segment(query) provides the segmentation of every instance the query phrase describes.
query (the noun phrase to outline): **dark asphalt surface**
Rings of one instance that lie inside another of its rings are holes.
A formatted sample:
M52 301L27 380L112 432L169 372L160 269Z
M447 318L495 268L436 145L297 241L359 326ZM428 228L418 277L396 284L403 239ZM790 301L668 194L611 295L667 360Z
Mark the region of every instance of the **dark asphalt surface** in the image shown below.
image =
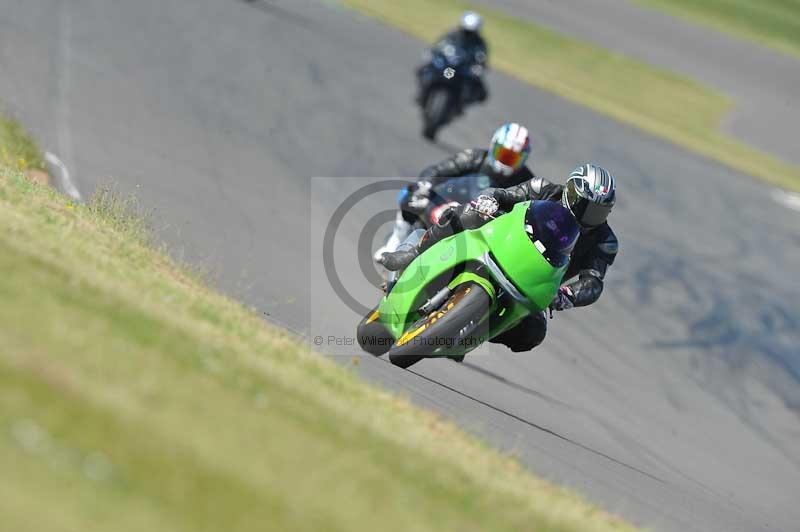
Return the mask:
M599 46L688 77L733 98L735 105L732 111L723 121L722 126L735 137L795 164L800 164L800 59L749 42L678 18L667 16L660 11L625 0L477 0L483 3Z
M582 160L593 160L616 172L621 191L612 221L623 248L598 305L556 315L545 344L533 352L517 356L500 348L483 348L463 364L427 360L406 372L362 355L358 368L365 376L447 416L502 449L513 452L535 472L575 489L608 509L656 530L797 531L800 476L799 298L800 214L773 201L771 188L494 72L490 76L492 100L444 132L440 146L425 144L418 135L419 119L411 101L411 74L422 44L330 4L304 0L245 3L235 0L177 0L112 3L101 0L0 0L0 102L30 127L41 144L65 160L84 195L110 177L152 209L153 225L178 258L203 266L222 289L306 337L351 337L357 318L326 282L320 248L329 216L353 190L380 177L407 176L459 146L483 146L498 123L514 118L533 130L535 171L557 180ZM347 291L365 306L379 297L359 270L356 256L368 256L370 241L359 250L360 227L376 212L392 208L391 194L384 192L354 206L343 220L335 242L334 263ZM346 363L357 353L352 347L324 345L323 349Z

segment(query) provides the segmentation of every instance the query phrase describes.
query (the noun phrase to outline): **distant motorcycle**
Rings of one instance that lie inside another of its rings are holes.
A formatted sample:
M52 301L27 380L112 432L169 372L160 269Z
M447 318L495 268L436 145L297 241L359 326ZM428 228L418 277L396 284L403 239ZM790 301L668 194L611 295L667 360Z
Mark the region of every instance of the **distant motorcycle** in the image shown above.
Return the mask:
M465 104L465 88L470 77L481 77L484 68L479 64L471 63L464 51L452 45L448 45L430 52L430 61L418 70L419 95L418 102L421 106L423 119L423 136L430 140L434 140L438 131L455 117L463 112L463 108Z

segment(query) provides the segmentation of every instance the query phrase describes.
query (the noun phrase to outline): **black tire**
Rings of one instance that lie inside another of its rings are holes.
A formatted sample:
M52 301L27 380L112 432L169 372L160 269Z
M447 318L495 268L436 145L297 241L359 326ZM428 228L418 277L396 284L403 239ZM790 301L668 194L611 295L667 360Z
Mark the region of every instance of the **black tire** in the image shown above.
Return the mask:
M479 284L470 282L458 286L440 309L417 321L389 350L389 356L391 363L402 368L406 368L431 355L433 345L451 345L456 342L463 341L474 335L481 324L479 323L492 306L492 299ZM423 329L415 334L418 329Z
M424 117L424 121L423 136L429 140L434 140L437 132L446 123L451 103L451 95L449 91L443 88L438 88L430 91L426 99L423 111Z
M366 316L359 323L357 327L357 339L360 347L365 351L375 356L380 356L384 354L389 350L393 343L394 339L387 329L378 319L378 311L375 309Z

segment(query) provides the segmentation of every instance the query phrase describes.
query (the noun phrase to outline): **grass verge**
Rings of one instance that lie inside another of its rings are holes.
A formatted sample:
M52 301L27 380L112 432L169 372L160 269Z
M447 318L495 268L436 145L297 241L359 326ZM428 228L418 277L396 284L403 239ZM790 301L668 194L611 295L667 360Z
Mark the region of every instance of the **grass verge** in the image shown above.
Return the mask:
M700 23L712 28L729 33L736 37L743 37L762 45L800 58L800 4L795 0L761 0L757 2L750 0L635 0L640 4L657 8L675 16Z
M20 124L0 113L0 165L24 171L30 169L37 169L41 170L45 168L44 158L40 151Z
M102 193L83 206L27 179L17 166L0 165L0 383L0 510L5 530L199 532L270 530L407 530L505 530L592 531L633 530L624 522L525 472L520 466L428 412L360 381L351 371L313 353L242 306L208 289L149 245L140 221L111 195ZM2 144L14 160L36 149L16 126L14 140Z
M731 110L733 102L728 98L693 81L568 37L498 11L461 0L409 0L402 2L387 0L340 0L343 4L426 41L433 41L452 25L465 9L476 9L485 17L485 34L490 47L490 63L495 68L519 79L616 119L743 172L779 186L800 190L800 169L725 135L720 129L721 118Z

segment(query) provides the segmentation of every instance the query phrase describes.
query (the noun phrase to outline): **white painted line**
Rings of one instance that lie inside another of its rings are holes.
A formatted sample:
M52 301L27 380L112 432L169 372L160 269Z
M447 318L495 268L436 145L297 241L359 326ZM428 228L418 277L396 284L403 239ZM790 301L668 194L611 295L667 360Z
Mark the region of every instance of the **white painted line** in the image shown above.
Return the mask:
M56 73L56 94L54 115L57 137L57 150L65 161L74 167L73 149L70 126L71 122L69 102L69 95L71 87L71 40L72 26L69 2L61 2L59 6L58 19L58 34L59 48L55 67ZM61 191L77 201L81 201L81 195L71 180L67 165L58 157L49 151L45 155L48 162L60 170L60 180L58 184Z
M57 172L53 172L51 167L51 174L58 182L58 188L66 194L76 201L82 201L82 197L79 191L72 181L68 170L65 164L54 154L46 150L45 155L46 161L53 167L59 170L57 178L54 174Z
M773 199L784 206L794 210L800 211L800 194L795 193L776 189L772 193Z

